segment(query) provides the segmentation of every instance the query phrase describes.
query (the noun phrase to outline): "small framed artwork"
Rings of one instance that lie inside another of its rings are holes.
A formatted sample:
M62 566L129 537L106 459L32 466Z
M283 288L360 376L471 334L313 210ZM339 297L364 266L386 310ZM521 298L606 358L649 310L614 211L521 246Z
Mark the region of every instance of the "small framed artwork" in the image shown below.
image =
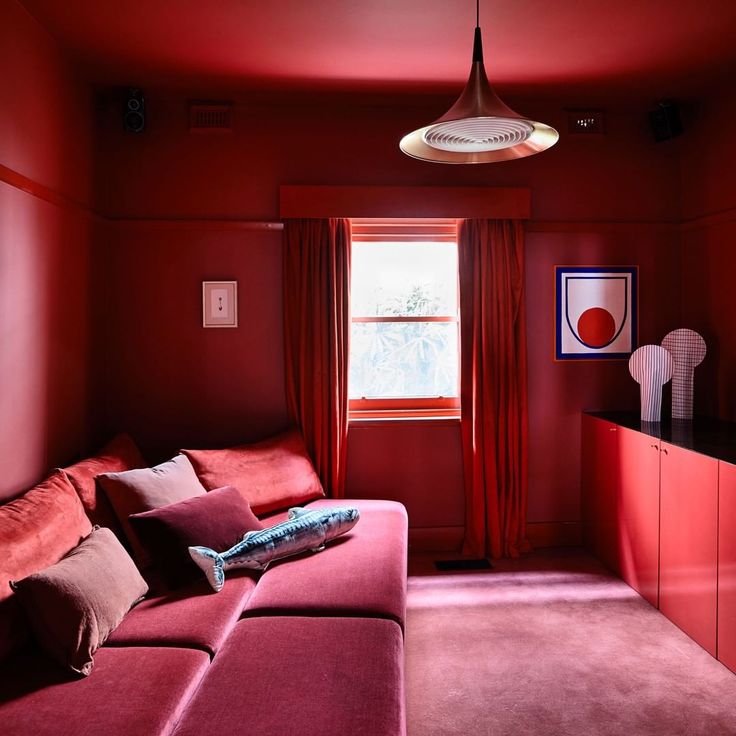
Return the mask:
M237 281L203 281L202 286L203 312L203 328L233 328L238 326L237 291Z
M555 360L628 359L637 346L638 314L638 268L634 266L555 266Z

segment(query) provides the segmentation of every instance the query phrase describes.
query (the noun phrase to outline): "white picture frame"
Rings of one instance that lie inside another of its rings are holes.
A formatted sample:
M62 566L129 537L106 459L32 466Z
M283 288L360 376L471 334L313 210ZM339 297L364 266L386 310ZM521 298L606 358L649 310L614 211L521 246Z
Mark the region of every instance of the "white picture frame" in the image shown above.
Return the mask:
M202 288L203 328L238 328L237 281L202 281Z

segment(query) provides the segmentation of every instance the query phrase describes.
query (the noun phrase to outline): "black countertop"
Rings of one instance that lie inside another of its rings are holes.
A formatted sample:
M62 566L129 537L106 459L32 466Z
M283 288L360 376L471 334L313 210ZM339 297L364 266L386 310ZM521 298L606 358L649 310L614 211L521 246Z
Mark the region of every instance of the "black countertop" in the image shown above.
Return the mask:
M626 428L638 431L676 446L718 459L736 465L736 423L705 417L695 417L692 421L665 419L661 423L643 422L638 412L591 412L585 414L611 422Z

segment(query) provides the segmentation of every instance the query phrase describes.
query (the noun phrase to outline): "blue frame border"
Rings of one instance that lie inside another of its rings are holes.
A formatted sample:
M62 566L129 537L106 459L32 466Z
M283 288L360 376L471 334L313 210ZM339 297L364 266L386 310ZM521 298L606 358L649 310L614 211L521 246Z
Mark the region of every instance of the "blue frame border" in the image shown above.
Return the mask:
M628 359L633 351L638 347L638 266L566 266L555 266L555 361L582 360L607 360ZM567 274L571 273L597 275L605 273L620 273L630 275L631 279L631 308L632 342L631 352L621 353L601 353L571 354L562 352L562 325L566 318L562 313L562 273Z

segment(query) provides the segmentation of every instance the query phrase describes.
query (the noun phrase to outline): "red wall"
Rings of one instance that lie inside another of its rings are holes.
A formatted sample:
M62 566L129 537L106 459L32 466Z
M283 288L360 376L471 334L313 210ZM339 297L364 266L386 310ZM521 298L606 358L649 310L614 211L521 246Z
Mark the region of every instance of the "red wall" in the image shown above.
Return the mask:
M686 121L686 134L682 140L681 168L684 227L683 238L683 324L704 334L708 349L706 359L696 372L695 399L697 412L736 421L736 309L734 305L734 285L736 281L736 144L726 132L728 123L736 113L736 99L732 93L730 98L713 99L695 109Z
M208 230L193 218L277 219L280 184L518 185L532 188L534 222L528 237L528 297L530 364L531 439L529 519L533 521L579 520L578 419L580 409L632 407L638 394L623 362L566 365L552 362L552 266L557 263L639 264L641 269L641 333L644 340L658 340L679 321L678 240L676 230L647 225L676 220L678 179L673 149L652 143L644 111L608 115L608 136L589 140L565 138L552 150L526 160L483 167L443 167L410 160L397 151L400 134L439 115L446 103L412 105L405 98L369 103L353 98L320 98L309 104L237 104L233 134L200 137L187 133L187 102L179 96L148 94L148 130L139 137L121 132L118 100L108 100L99 131L99 209L118 218L182 218L176 228L163 228L160 223L114 224L99 245L107 257L107 369L100 435L127 427L155 460L185 444L213 445L264 435L285 422L280 316L280 236L238 228ZM412 527L458 529L463 523L462 468L458 426L393 423L350 428L347 489L354 495L391 497L408 504ZM204 331L200 326L200 281L211 277L239 279L241 329ZM563 127L562 110L540 110L513 100L518 108Z
M90 357L90 304L88 298L90 267L90 216L84 205L89 199L91 180L91 121L89 91L77 81L50 37L16 2L0 3L0 138L0 386L0 498L10 497L40 479L49 468L78 456L85 444L88 415L88 369Z

